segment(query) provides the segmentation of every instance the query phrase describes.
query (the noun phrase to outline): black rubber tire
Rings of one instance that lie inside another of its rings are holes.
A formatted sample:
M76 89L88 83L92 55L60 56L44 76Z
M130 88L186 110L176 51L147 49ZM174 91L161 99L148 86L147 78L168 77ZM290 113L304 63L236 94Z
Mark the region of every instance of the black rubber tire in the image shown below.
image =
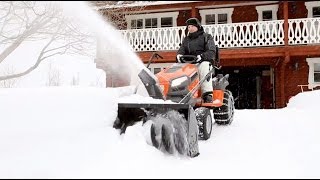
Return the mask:
M215 122L220 125L229 125L232 123L234 115L234 100L232 94L229 90L226 90L224 93L224 97L223 104L221 107L217 107L213 110Z
M207 140L210 138L212 130L212 126L213 122L212 121L212 117L209 109L205 107L200 107L195 109L196 118L198 122L199 132L199 139L202 140Z

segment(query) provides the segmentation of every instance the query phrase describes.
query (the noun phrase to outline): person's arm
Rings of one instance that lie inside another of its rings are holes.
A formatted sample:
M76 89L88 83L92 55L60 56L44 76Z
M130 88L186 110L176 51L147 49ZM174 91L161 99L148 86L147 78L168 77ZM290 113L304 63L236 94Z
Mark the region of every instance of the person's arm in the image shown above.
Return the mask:
M185 47L184 49L185 45L184 47L185 40L184 38L180 47L177 52L176 61L176 62L180 62L180 58L179 60L180 56L185 55Z
M177 54L184 55L185 55L185 48L184 43L185 45L185 40L184 38L180 47L177 52Z
M212 63L213 63L213 62L215 58L216 52L215 45L213 37L209 34L207 34L207 43L205 47L205 52L201 54L201 57L203 61L208 61Z

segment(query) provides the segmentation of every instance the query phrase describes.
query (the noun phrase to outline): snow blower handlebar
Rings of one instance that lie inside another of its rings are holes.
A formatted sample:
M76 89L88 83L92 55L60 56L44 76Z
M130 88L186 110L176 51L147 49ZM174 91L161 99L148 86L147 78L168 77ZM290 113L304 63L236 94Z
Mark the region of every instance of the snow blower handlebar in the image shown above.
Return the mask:
M185 63L191 63L192 64L197 63L197 56L191 55L182 55L179 59L180 62Z
M189 63L193 64L198 63L197 60L197 56L193 55L182 55L179 59L180 62L183 63ZM213 67L218 70L221 69L222 66L220 64L218 59L217 62L213 64ZM217 55L216 59L220 58ZM199 61L201 62L204 60Z

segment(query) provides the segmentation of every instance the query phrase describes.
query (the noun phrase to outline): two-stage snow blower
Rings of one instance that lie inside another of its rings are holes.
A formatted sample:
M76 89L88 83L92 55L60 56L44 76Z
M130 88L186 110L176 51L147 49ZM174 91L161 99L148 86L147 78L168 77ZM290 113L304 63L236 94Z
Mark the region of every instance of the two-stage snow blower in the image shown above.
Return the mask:
M199 78L198 66L194 63L197 57L185 55L180 58L181 63L175 63L169 67L152 76L144 68L138 75L149 94L149 96L155 99L162 99L164 103L118 103L118 116L114 123L114 128L119 129L123 134L127 127L132 125L139 121L146 122L152 120L150 134L153 146L164 152L171 154L177 154L186 155L192 157L199 155L198 140L206 140L210 138L212 130L213 121L212 113L216 124L221 125L227 125L232 123L234 112L234 102L232 94L229 90L226 90L229 75L219 74L213 78L214 70L221 68L215 65L207 75L202 79ZM209 103L205 103L201 97L201 92L200 88L202 83L210 78L212 75L213 87L213 101ZM162 57L155 53L152 57ZM171 100L172 103L167 103L167 100Z

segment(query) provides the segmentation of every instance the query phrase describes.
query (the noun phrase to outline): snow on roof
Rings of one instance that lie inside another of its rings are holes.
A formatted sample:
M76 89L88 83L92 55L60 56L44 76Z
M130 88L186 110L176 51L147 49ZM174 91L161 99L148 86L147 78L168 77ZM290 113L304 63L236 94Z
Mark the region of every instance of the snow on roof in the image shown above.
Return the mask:
M185 3L198 2L202 2L200 1L137 1L133 3L128 4L124 4L122 3L126 1L120 1L116 4L114 5L103 5L105 6L96 7L97 10L104 9L115 8L128 7L145 6L157 5L172 4Z

